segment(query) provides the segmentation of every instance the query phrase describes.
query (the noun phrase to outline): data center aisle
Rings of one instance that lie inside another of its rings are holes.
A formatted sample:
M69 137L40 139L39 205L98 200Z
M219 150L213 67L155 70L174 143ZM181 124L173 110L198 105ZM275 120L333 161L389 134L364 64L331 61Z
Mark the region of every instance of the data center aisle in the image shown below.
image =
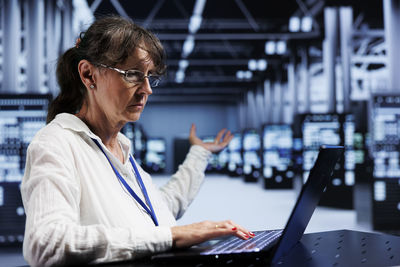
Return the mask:
M300 186L296 186L296 189L286 190L267 190L263 189L262 185L257 183L246 183L240 178L234 178L222 175L213 175L207 174L202 188L197 197L183 216L178 222L179 225L191 223L206 220L221 220L230 219L250 230L277 229L283 228L289 216L298 194ZM356 223L356 212L353 210L346 210L323 207L317 207L306 230L306 233L344 229L363 231L372 231L366 227ZM160 186L166 182L168 178L167 176L153 176L154 182Z

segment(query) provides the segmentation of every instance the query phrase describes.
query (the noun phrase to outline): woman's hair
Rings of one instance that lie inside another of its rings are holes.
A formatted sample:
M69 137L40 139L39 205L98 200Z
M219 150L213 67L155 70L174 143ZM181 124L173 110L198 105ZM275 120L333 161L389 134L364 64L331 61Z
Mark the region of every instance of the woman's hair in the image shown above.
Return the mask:
M47 116L47 123L54 119L57 114L64 112L74 114L79 111L87 94L86 87L82 82L78 70L78 65L80 61L85 59L94 64L105 64L111 66L124 63L133 52L136 47L146 50L149 54L155 66L158 75L163 75L166 68L164 50L158 38L151 32L135 24L130 20L114 15L110 15L97 20L88 28L86 32L82 32L78 38L76 46L69 49L59 58L56 71L57 79L60 89L60 93L50 104Z

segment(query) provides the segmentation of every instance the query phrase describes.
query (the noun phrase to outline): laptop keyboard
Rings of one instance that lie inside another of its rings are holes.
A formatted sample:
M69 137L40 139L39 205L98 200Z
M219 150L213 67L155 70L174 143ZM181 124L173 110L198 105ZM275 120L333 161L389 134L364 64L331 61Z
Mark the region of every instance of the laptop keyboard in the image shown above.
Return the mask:
M281 236L283 230L270 230L264 231L256 232L256 236L247 240L243 240L237 237L233 237L218 243L208 250L202 252L201 254L205 255L224 254L236 253L249 252L257 252L271 244Z

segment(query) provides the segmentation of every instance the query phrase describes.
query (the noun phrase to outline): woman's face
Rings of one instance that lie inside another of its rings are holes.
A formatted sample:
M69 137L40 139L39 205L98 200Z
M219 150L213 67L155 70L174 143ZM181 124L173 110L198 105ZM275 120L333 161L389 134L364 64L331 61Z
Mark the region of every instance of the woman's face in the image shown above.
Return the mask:
M146 77L143 82L134 84L125 80L123 75L114 70L106 68L98 68L98 81L96 81L96 89L95 97L98 107L109 122L123 125L130 121L137 121L140 117L149 96L153 93L149 83L149 81ZM133 54L129 57L125 63L115 66L117 68L123 70L138 70L144 73L144 75L155 73L155 67L148 53L144 50L140 48L136 48Z

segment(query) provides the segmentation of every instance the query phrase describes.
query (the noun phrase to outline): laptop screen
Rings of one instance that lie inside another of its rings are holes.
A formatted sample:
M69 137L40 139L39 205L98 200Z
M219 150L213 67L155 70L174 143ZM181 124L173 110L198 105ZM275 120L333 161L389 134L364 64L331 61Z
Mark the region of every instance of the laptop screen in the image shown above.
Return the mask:
M300 193L279 242L277 245L272 262L275 262L288 253L291 248L300 240L319 201L323 192L329 181L336 164L343 152L343 147L339 146L321 146L319 154L314 166L310 172L307 180Z

